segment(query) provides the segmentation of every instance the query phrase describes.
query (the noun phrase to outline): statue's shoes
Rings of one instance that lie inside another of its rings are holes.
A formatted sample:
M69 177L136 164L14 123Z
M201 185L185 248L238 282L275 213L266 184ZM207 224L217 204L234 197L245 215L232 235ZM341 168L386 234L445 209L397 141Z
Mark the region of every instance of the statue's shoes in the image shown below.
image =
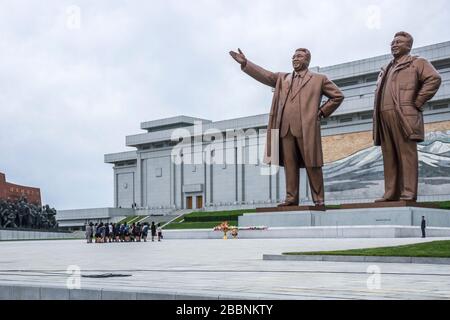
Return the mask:
M324 207L325 206L325 202L319 201L321 202L316 202L315 205L317 207Z
M413 202L417 202L417 199L413 197L406 196L402 196L401 198L400 196L400 201L406 201Z
M378 203L388 202L399 201L394 199L390 199L380 198L382 199L378 199L373 202Z
M279 208L284 207L292 207L297 206L299 205L293 202L286 202L278 205Z

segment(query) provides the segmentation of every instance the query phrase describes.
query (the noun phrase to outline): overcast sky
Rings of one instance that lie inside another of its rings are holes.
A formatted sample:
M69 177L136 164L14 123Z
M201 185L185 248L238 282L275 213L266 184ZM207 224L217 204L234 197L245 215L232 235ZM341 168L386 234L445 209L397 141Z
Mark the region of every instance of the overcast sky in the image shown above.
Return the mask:
M448 0L321 1L267 0L238 1L222 0L161 0L137 1L91 0L84 1L0 0L0 171L5 172L8 181L42 188L43 201L59 209L104 207L113 205L113 166L103 163L103 154L131 150L125 147L125 135L141 133L140 122L178 115L185 115L217 120L267 113L270 107L271 91L243 74L228 54L228 50L240 47L249 59L273 71L290 71L292 50L299 47L309 47L313 56L311 65L323 67L388 53L390 41L396 31L404 30L414 34L416 47L450 40L450 4Z

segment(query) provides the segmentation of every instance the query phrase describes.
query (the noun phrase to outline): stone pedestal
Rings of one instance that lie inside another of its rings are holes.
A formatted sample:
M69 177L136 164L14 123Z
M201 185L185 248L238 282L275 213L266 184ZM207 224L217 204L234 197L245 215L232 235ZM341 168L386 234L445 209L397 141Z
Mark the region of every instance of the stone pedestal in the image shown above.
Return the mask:
M425 216L428 227L437 227L450 228L450 210L407 206L400 206L398 207L387 207L351 209L340 209L324 211L290 211L286 212L280 211L245 214L239 218L239 227L265 226L270 227L299 227L354 226L421 226L422 216Z
M393 201L391 202L366 203L352 204L341 204L341 209L361 209L384 208L399 208L403 207L418 208L422 208L439 209L439 206L435 204L425 203L421 203L413 201Z
M282 207L256 208L256 212L259 213L265 213L284 212L292 212L313 211L326 211L326 207L324 206L291 206L287 207Z

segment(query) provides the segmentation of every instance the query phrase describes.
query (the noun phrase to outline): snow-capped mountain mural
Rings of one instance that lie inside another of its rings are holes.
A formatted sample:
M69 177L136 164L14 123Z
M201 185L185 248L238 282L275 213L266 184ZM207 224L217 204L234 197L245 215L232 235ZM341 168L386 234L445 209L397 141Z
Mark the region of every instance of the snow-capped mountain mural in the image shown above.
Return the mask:
M328 200L363 199L373 199L381 197L384 192L383 160L380 147L372 147L360 151L341 160L328 164L324 168L325 188ZM426 134L426 141L418 145L419 161L419 197L446 195L450 194L450 130L443 132L434 132Z

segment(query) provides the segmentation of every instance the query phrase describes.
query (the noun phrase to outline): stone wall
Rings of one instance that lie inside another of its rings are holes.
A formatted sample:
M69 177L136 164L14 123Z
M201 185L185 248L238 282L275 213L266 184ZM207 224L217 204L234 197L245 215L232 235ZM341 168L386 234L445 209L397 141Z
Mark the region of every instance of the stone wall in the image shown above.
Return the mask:
M7 200L19 200L22 196L26 197L29 203L32 203L41 206L41 196L40 189L36 188L18 185L6 182L6 178L4 173L0 173L0 199Z
M0 229L0 241L26 240L33 240L68 239L72 239L76 237L72 233L60 232L49 232L33 231L11 230Z
M363 131L365 132L360 132L345 134L323 137L322 140L324 159L325 163L333 162L347 157L359 151L373 146L372 131ZM443 122L437 122L425 124L425 129L426 133L438 131L445 131L450 130L450 121L445 121Z

